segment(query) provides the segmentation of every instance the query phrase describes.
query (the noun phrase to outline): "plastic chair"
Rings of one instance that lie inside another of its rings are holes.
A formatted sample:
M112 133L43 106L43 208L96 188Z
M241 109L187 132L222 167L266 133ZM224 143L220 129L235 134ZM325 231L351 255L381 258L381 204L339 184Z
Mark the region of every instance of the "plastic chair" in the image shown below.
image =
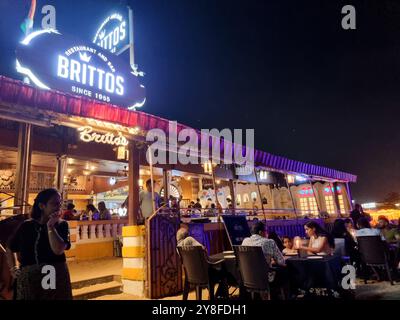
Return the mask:
M389 266L388 251L384 241L382 240L380 236L360 236L362 237L357 237L357 241L362 260L366 265L371 267L376 275L377 273L374 267L381 267L385 269L389 280L392 286L394 284L392 279L390 267ZM363 282L367 283L367 277L365 277Z
M254 301L255 293L263 294L267 294L267 299L270 300L270 289L268 277L269 267L261 248L262 247L250 246L234 246L234 250L235 250L238 261L239 268L243 284L243 285L251 295L251 296Z

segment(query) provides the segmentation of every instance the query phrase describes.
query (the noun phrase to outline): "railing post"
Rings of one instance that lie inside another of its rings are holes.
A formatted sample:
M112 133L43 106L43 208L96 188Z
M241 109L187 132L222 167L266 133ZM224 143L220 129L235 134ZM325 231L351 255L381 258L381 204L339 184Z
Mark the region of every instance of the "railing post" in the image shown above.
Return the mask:
M81 238L82 240L86 240L89 239L89 236L88 232L89 226L87 225L83 225L82 227L81 234Z
M111 236L111 224L106 223L104 226L105 239L106 238L110 238Z
M96 233L96 226L97 225L93 224L89 226L89 238L91 239L95 239L97 238Z

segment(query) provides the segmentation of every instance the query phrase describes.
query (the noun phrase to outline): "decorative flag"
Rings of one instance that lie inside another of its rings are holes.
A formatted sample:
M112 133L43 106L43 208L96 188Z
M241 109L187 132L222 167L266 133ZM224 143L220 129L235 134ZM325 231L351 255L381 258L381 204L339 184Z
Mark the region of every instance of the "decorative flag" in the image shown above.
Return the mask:
M36 8L36 0L31 0L31 4L28 16L20 26L24 34L27 35L32 31L33 27L34 19Z

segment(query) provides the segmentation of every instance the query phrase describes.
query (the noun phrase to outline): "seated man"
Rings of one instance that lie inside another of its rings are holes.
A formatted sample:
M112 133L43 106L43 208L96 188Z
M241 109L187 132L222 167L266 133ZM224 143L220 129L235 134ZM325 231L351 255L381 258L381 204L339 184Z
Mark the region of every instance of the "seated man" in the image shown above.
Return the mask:
M242 243L243 246L257 246L261 247L268 264L273 269L269 276L269 280L274 288L278 288L283 289L284 293L282 298L285 299L288 294L289 290L289 285L285 261L282 253L279 249L275 241L271 239L267 239L266 236L267 236L264 223L259 221L252 226L251 231L252 234L251 237L245 238Z
M272 266L273 261L276 265L285 266L285 261L283 256L281 252L277 246L274 240L266 238L265 225L261 222L257 222L252 226L251 233L252 233L251 237L245 238L242 243L243 246L260 246L269 265Z
M400 234L396 227L391 225L390 224L389 220L384 216L379 216L378 219L378 223L377 227L381 232L382 236L384 237L387 242L395 242L399 240L400 240Z
M201 246L205 251L205 247L194 238L190 236L189 237L189 232L187 228L188 227L180 227L177 232L176 239L177 237L177 246Z
M369 220L365 217L360 217L357 221L357 225L358 229L355 234L357 239L357 237L368 236L381 236L381 233L379 229L377 229L371 228ZM382 239L384 240L383 236Z
M227 279L228 275L226 270L219 264L215 265L209 265L209 275L211 283L214 284L220 283L216 292L216 297L227 298L229 295L227 283ZM178 230L176 235L177 241L177 247L182 247L199 246L203 248L206 259L210 261L207 254L206 248L199 242L194 238L189 235L188 228L185 226L181 226ZM185 287L189 285L188 283L185 283Z

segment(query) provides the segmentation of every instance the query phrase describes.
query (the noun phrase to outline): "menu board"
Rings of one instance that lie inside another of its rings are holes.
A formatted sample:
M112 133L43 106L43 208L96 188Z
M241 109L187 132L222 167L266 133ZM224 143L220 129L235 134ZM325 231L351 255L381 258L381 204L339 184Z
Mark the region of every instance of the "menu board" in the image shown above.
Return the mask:
M246 216L227 215L223 215L223 219L226 231L228 235L228 237L232 246L241 245L244 238L249 237L251 235L249 226L247 221Z

